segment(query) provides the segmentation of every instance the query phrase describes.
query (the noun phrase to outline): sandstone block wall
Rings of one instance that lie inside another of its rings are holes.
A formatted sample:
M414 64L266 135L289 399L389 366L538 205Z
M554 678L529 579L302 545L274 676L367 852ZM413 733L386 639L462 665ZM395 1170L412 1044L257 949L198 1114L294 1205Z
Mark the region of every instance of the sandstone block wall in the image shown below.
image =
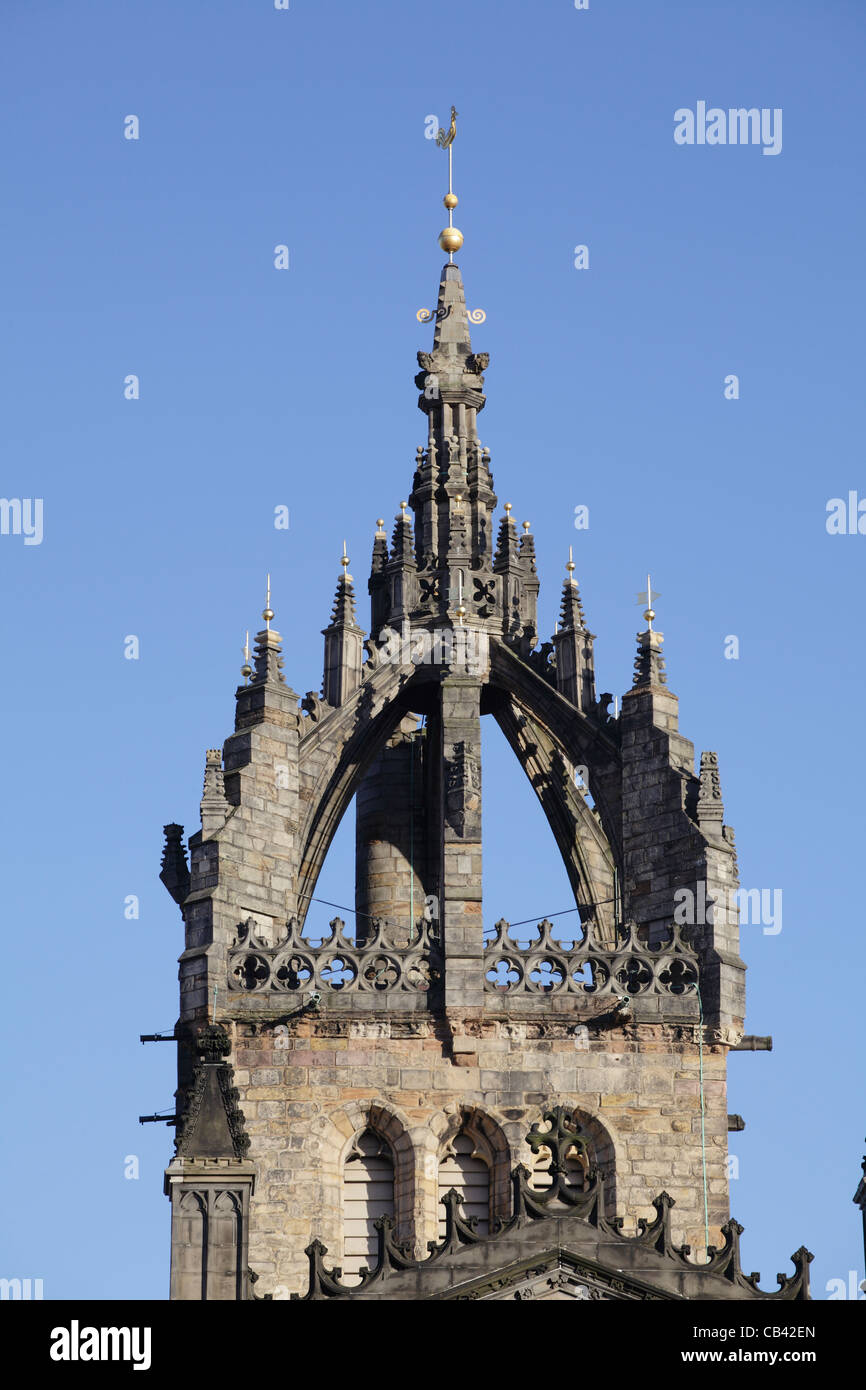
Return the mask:
M433 1019L330 1019L306 1016L281 1025L234 1024L234 1066L257 1178L250 1209L249 1263L260 1279L256 1290L283 1296L306 1289L306 1245L316 1236L324 1242L335 1265L342 1259L342 1169L354 1137L369 1125L389 1141L395 1162L396 1211L399 1238L413 1239L418 1257L438 1234L438 1159L466 1119L474 1125L480 1151L490 1165L495 1212L509 1213L508 1175L515 1164L532 1162L525 1135L550 1104L565 1104L579 1111L597 1160L608 1178L610 1214L624 1217L626 1231L634 1230L639 1217L653 1219L652 1199L664 1188L676 1201L671 1224L675 1241L688 1241L696 1253L704 1247L699 1053L694 1026L639 1023L593 1037L591 1026L470 1019L452 1041ZM728 1218L725 1047L705 1043L703 1063L710 1242L722 1243L718 1227Z

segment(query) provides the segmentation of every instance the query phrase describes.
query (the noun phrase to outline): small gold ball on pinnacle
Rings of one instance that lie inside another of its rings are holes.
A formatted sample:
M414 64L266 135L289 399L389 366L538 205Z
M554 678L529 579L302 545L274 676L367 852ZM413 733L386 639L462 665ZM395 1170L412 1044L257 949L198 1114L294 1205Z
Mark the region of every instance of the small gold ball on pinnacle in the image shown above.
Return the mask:
M504 508L505 512L510 515L513 508L511 503L505 503Z
M443 201L444 206L450 211L454 209L458 204L458 198L453 192L449 192L444 196Z
M379 530L381 530L384 526L384 518L378 518L376 523Z
M654 610L648 607L643 614L644 619L650 622L654 619L656 615Z
M522 524L524 532L528 533L531 528L531 524L527 519Z

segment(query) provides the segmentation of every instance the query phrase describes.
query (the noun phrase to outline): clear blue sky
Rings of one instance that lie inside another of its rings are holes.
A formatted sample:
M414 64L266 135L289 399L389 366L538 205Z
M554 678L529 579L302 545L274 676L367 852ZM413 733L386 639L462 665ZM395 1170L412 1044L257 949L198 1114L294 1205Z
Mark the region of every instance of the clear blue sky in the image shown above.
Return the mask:
M296 0L282 13L268 0L89 0L75 6L7 0L0 21L3 123L3 495L44 500L43 544L0 535L6 723L4 762L7 1167L2 1276L44 1278L46 1297L167 1296L169 1208L161 1187L172 1134L136 1116L173 1105L174 1049L138 1044L138 1033L173 1027L181 917L157 879L164 822L196 828L205 751L230 733L244 630L258 628L267 569L291 685L316 689L343 536L364 601L375 517L393 518L425 431L412 379L431 336L414 315L435 301L446 159L424 135L425 116L461 112L454 173L468 302L488 314L473 343L492 354L482 426L500 498L533 523L539 557L542 630L551 632L570 543L596 645L600 689L628 689L640 614L635 595L650 569L683 733L717 752L744 885L783 890L783 931L744 928L749 1032L774 1034L774 1053L731 1058L729 1108L745 1116L731 1210L745 1226L744 1261L769 1287L801 1241L815 1251L814 1291L863 1267L855 1189L864 1135L862 982L863 584L866 536L828 536L826 501L866 487L862 440L864 194L862 85L866 15L858 0L675 3L478 0L448 8L387 1ZM494 728L485 770L485 919L519 919L569 906L568 884L531 792ZM673 112L697 103L783 109L783 150L676 145ZM320 896L352 903L351 824L345 821L319 886ZM291 269L273 269L276 244L290 246ZM590 269L573 269L574 245L590 247ZM276 505L290 507L290 530L273 529ZM140 140L122 138L127 115L140 117ZM124 1179L125 1156L139 1156L140 1180ZM135 373L141 399L124 400L124 377ZM123 918L127 894L140 897L140 919ZM578 504L590 507L589 531L572 526ZM123 659L128 634L140 638L140 660ZM724 378L739 376L740 399L724 399ZM724 659L729 634L740 637L740 660Z

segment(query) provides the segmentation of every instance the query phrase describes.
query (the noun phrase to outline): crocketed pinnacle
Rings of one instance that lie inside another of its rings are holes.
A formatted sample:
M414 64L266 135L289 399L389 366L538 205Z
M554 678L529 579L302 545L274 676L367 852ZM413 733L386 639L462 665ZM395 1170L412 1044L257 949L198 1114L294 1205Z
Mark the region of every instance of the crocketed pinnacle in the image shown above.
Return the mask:
M519 547L516 526L511 514L511 505L506 503L505 514L500 523L493 568L498 573L517 566L519 557Z
M519 558L534 576L537 572L534 536L530 533L530 522L523 522L523 533L520 537L519 546Z
M406 510L406 503L401 503L401 510L396 517L392 543L391 562L401 564L414 563L414 541L411 521Z
M667 686L664 657L662 653L663 634L648 627L646 631L637 635L638 650L635 659L633 689L650 686Z
M635 659L634 676L632 690L649 686L667 686L664 658L662 652L663 634L653 629L653 620L656 616L651 604L654 599L661 595L652 592L650 579L648 575L646 596L648 605L643 615L647 623L647 630L637 635L638 651Z
M345 570L338 578L330 625L332 627L357 627L354 588L352 577Z
M700 764L698 804L698 820L702 825L711 821L721 825L724 818L724 807L722 797L717 753L713 751L706 751L701 753Z
M371 569L371 574L378 574L384 571L389 559L387 535L384 529L384 519L378 519L373 546Z
M570 574L564 582L562 596L559 623L560 629L564 631L572 630L577 631L586 630L585 616L577 582Z

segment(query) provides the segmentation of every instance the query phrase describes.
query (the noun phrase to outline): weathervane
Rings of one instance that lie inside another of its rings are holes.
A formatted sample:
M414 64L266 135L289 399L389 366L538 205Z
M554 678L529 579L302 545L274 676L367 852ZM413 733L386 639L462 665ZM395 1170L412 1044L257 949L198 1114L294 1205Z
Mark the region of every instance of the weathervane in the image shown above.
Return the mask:
M452 105L450 126L447 131L440 126L436 139L437 146L448 151L449 171L449 189L443 200L449 215L449 225L441 231L438 240L440 247L449 254L449 260L453 265L453 254L462 247L464 239L462 232L453 225L453 209L458 205L458 199L453 190L453 162L452 147L456 134L456 125L457 113L456 108ZM416 317L420 323L428 323L434 320L439 323L451 313L451 304L445 304L433 311L423 308L417 311ZM465 310L467 319L471 323L483 323L487 317L483 309Z
M648 622L648 630L653 632L652 625L652 621L655 616L653 605L654 600L662 596L661 593L652 591L650 577L648 574L646 591L637 593L637 603L646 603L646 607L643 616Z
M442 128L439 129L436 139L437 146L448 150L449 189L443 200L449 215L449 225L439 235L439 246L449 253L449 260L453 264L453 253L462 247L464 238L459 229L453 226L453 210L459 202L453 191L453 144L456 134L456 109L452 104L450 128L447 132Z

